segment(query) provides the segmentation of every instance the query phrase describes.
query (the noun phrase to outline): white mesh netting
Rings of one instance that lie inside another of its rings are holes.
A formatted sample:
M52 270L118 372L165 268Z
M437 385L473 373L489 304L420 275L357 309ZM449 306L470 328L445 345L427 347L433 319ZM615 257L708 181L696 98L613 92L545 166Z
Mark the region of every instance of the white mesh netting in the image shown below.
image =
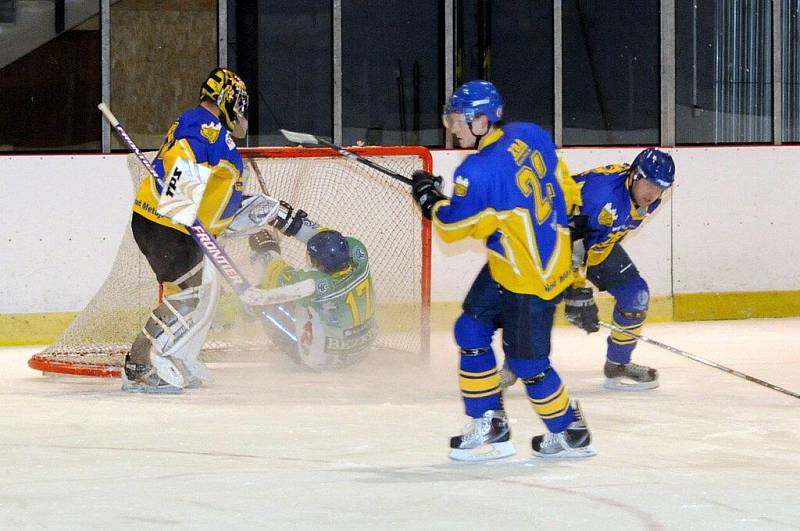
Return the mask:
M245 160L245 194L262 192L255 166L265 182L268 194L306 211L311 219L359 239L367 246L377 299L380 334L375 347L407 352L424 360L428 347L427 312L429 268L429 233L409 193L408 186L362 164L335 154L332 150L299 148L242 149ZM158 301L158 285L144 257L139 251L128 226L108 278L86 307L55 343L29 360L29 366L43 371L100 376L117 376L128 348ZM258 321L243 315L234 295L223 279L219 279L224 291L202 354L206 361L235 358L242 351L275 351ZM430 169L430 158L426 149L417 147L353 149L359 154L401 175L410 176L415 169ZM229 239L222 237L220 241L236 264L255 286L260 280L252 262L247 238ZM296 267L306 267L305 244L284 236L280 242L283 256ZM127 162L135 191L146 172L132 154Z

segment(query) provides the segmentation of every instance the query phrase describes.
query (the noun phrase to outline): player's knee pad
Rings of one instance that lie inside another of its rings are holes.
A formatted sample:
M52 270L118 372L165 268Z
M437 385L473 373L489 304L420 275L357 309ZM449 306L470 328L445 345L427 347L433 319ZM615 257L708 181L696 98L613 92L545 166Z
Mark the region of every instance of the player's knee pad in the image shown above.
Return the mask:
M514 374L527 383L527 379L534 378L540 374L546 374L551 368L549 358L536 359L524 358L507 357L506 362Z
M522 380L525 385L533 385L542 383L550 372L552 371L552 367L547 367L546 369L532 376L527 378L523 378Z
M493 327L474 318L463 312L457 320L454 328L454 332L456 343L463 349L473 350L476 349L484 349L484 351L490 347L494 331Z
M614 288L610 291L616 300L616 307L622 311L631 312L646 312L649 306L649 288L645 280L638 276L630 281L620 286Z
M463 356L478 356L482 355L490 349L487 347L482 347L480 348L475 348L471 349L463 348L460 349L460 354Z
M615 313L620 314L626 321L635 322L642 322L646 319L647 311L646 309L642 310L627 310L621 307L618 303L614 308Z

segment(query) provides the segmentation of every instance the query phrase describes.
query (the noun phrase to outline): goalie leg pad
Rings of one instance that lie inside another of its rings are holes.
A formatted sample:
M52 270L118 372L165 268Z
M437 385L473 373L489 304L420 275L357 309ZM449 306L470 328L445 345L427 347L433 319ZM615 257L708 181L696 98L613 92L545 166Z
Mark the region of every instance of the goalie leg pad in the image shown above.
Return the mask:
M219 288L216 271L209 258L205 257L200 286L186 291L196 290L197 295L193 297L190 292L186 297L191 301L186 304L186 309L192 308L191 312L185 316L185 322L191 325L181 338L166 355L171 357L176 361L176 365L188 375L186 387L196 387L209 380L210 375L206 367L199 359L199 355L210 328L219 298Z
M210 326L219 295L215 271L210 267L205 267L203 273L201 286L189 288L169 296L152 313L126 359L125 372L126 380L150 387L164 387L164 384L180 389L199 386L210 375L198 357Z

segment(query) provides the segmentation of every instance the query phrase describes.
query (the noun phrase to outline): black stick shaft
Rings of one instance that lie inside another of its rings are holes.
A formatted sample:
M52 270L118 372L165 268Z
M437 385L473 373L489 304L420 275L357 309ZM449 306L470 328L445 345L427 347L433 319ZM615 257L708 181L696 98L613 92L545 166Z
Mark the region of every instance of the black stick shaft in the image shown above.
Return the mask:
M337 151L342 155L353 160L355 160L406 184L411 185L413 184L413 180L388 169L364 157L362 157L340 146L338 146L324 139L317 137L318 142L324 146L329 147Z

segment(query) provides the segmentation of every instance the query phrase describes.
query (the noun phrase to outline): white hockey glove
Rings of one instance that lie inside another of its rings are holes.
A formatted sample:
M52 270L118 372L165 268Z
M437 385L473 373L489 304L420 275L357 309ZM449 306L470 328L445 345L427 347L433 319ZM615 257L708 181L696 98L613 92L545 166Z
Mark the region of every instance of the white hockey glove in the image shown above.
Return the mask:
M157 210L158 214L169 218L175 222L188 226L192 225L196 221L197 212L211 173L211 169L181 158L178 158L165 176L162 192Z
M273 221L277 216L280 206L280 202L273 198L262 194L258 194L245 199L226 230L225 235L231 237L246 236L258 231L264 226Z

